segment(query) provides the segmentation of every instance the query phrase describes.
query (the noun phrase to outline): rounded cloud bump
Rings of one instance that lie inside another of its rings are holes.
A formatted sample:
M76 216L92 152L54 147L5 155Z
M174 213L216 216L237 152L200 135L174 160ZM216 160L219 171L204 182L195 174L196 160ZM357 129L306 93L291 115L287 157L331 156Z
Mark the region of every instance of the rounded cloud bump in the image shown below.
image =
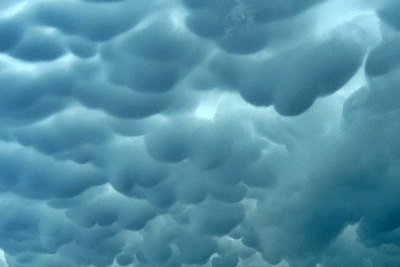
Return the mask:
M136 266L187 267L191 266L220 267L257 266L261 267L400 266L400 184L398 180L400 173L400 60L399 3L391 0L378 3L366 0L337 1L331 0L282 1L238 0L34 0L30 1L4 0L0 2L0 267L107 267Z

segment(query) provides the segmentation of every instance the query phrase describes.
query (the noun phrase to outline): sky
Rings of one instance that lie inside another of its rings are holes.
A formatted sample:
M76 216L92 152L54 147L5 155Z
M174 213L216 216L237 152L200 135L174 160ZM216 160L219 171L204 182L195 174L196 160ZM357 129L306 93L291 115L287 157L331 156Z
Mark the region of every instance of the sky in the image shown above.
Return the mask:
M399 267L400 261L400 2L395 0L28 0L1 0L0 5L0 267L273 267Z

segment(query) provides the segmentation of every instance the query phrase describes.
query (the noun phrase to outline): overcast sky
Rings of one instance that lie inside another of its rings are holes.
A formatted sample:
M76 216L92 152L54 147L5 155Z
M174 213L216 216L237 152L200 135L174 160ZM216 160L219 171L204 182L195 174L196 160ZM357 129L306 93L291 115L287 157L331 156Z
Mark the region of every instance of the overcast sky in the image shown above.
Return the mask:
M400 0L0 0L0 267L159 267L400 267Z

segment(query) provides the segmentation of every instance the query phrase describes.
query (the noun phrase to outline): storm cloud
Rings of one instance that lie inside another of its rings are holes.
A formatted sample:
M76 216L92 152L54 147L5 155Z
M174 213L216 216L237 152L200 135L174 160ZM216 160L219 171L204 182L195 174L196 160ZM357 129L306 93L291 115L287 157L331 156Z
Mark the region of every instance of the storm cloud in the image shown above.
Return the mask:
M2 0L0 6L0 267L118 267L122 266L201 267L331 267L338 266L361 267L400 266L400 5L397 0L375 1L363 0L74 0Z

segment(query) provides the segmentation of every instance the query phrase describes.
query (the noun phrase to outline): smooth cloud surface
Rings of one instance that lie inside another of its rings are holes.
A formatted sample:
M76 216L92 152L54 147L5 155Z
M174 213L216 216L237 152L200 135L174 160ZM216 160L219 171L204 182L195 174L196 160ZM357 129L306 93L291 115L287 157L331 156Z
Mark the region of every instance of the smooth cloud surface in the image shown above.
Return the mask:
M267 267L400 266L400 6L398 1L337 0L217 0L35 0L31 1L3 0L0 4L0 245L5 257L0 257L0 267L150 266Z

